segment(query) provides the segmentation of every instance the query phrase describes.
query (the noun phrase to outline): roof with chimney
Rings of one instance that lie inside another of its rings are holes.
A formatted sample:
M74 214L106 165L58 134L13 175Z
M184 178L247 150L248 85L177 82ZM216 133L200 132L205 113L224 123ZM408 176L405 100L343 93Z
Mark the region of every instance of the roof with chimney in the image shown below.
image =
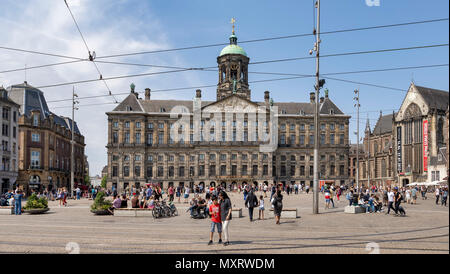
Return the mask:
M153 100L138 98L137 93L132 92L111 112L133 112L156 113L169 113L175 106L182 106L187 108L192 114L193 110L193 100ZM272 106L277 106L279 114L294 115L314 115L314 103L280 102L274 102ZM320 108L320 114L325 115L344 115L344 113L327 97L321 99ZM201 101L201 108L216 103L217 101ZM254 103L260 106L265 106L266 102L257 102L249 101L249 103ZM228 97L237 96L234 93ZM225 97L221 100L227 99Z
M47 119L51 115L53 115L54 122L58 125L62 126L70 130L72 129L72 121L70 118L57 115L50 111L47 105L44 95L42 91L24 82L23 84L13 85L7 88L9 98L20 106L19 109L20 115L25 115L30 117L32 111L39 111L41 119ZM78 127L76 122L74 122L75 133L81 135Z

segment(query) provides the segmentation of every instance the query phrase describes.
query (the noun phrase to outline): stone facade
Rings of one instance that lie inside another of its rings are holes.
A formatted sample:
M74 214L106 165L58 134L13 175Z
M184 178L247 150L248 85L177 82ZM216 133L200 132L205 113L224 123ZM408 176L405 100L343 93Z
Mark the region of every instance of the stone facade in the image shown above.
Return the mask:
M264 93L264 102L253 102L248 84L248 76L247 65L250 59L242 54L225 54L218 57L219 77L216 101L201 101L201 91L197 89L194 101L170 100L151 100L151 89L145 89L145 99L140 99L132 84L130 95L121 102L113 111L106 113L108 117L108 175L107 184L108 188L114 186L120 191L130 186L142 186L149 183L168 185L202 185L265 184L276 182L285 184L296 183L313 185L313 157L314 93L311 94L311 101L306 103L278 103L271 100L269 90ZM349 149L348 136L349 116L344 115L334 104L326 93L320 100L320 176L320 180L333 180L337 184L348 184L348 155ZM279 141L272 150L260 149L275 140Z
M20 105L20 115L18 119L19 131L18 141L19 145L19 157L17 186L23 189L28 193L33 189L39 191L46 189L50 190L61 187L66 187L70 192L71 152L71 139L72 135L71 130L72 122L69 118L56 115L50 112L48 108L42 91L32 87L25 82L25 84L15 85L8 88L11 99ZM74 123L75 132L74 137L74 158L75 162L74 169L75 173L74 178L75 185L84 183L84 175L85 171L84 162L84 151L85 145L84 138L79 131L75 121Z
M383 116L380 112L380 116L374 129L372 131L368 122L367 124L363 143L364 151L360 160L359 175L359 179L360 185L368 186L369 176L370 174L370 186L384 187L385 186L395 185L395 181L393 173L393 145L392 128L394 115L392 114Z
M449 93L445 91L432 89L411 84L404 100L397 114L395 115L393 128L394 152L394 175L400 185L404 185L414 182L426 182L429 178L428 173L431 159L438 156L441 148L446 146L444 138L444 122L449 104Z
M9 99L7 90L0 86L0 109L1 117L0 123L2 127L2 133L0 137L2 144L2 148L0 151L1 164L0 171L0 193L4 193L13 188L16 182L18 174L18 135L19 129L18 125L19 109L19 105Z

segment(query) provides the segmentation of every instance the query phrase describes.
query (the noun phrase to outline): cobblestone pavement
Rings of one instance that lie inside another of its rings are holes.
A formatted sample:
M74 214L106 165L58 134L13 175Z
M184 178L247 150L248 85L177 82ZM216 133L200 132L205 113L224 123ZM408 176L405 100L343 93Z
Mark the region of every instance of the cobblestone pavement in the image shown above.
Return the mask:
M407 217L398 217L382 213L368 214L345 214L343 211L348 202L344 199L336 204L337 208L324 210L323 196L320 202L320 215L312 215L312 194L289 195L285 195L284 208L298 208L300 218L282 220L282 225L276 225L273 217L249 223L247 210L243 208L243 218L234 218L230 224L231 245L226 247L216 244L207 247L209 235L209 220L192 220L186 211L187 204L176 204L179 210L180 216L155 220L147 217L130 217L96 216L89 212L90 200L69 201L69 207L58 207L57 201L48 203L51 209L46 215L0 215L0 253L63 253L76 252L85 253L288 253L333 253L369 253L376 250L368 248L372 246L379 247L379 253L449 253L449 209L435 204L431 193L428 200L418 200L417 205L403 204L407 212ZM244 207L242 194L234 193L230 195L234 207ZM266 208L270 201L266 198Z

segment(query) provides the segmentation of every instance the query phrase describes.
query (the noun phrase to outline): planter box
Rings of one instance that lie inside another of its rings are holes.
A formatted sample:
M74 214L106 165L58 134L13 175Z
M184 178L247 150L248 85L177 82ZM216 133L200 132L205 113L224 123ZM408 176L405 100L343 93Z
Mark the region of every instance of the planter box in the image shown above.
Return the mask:
M232 218L241 218L242 216L242 208L232 208Z
M287 209L283 209L281 213L281 219L294 219L298 218L297 209L295 208L285 208ZM275 217L274 211L275 210L271 209L270 210L272 217Z
M50 210L48 209L50 208L47 208L43 209L31 209L25 210L24 208L24 213L33 214L42 214Z
M14 214L13 207L11 206L1 206L0 209L0 215L12 215Z
M146 209L136 208L121 208L119 209L114 209L114 216L121 217L152 217L152 209L144 208Z
M344 210L345 213L353 214L364 213L366 212L366 209L362 207L358 206L346 206Z

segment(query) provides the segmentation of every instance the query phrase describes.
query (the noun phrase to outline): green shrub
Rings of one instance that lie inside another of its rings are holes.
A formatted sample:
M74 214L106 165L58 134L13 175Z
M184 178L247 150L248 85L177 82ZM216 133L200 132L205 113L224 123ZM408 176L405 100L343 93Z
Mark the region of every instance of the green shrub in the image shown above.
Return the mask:
M24 208L25 209L43 209L48 208L48 202L46 198L38 198L36 194L32 194L27 200L26 204Z
M91 210L106 210L112 207L112 202L108 200L105 200L106 194L105 192L101 191L97 193L97 195L94 201L94 202L91 206Z

